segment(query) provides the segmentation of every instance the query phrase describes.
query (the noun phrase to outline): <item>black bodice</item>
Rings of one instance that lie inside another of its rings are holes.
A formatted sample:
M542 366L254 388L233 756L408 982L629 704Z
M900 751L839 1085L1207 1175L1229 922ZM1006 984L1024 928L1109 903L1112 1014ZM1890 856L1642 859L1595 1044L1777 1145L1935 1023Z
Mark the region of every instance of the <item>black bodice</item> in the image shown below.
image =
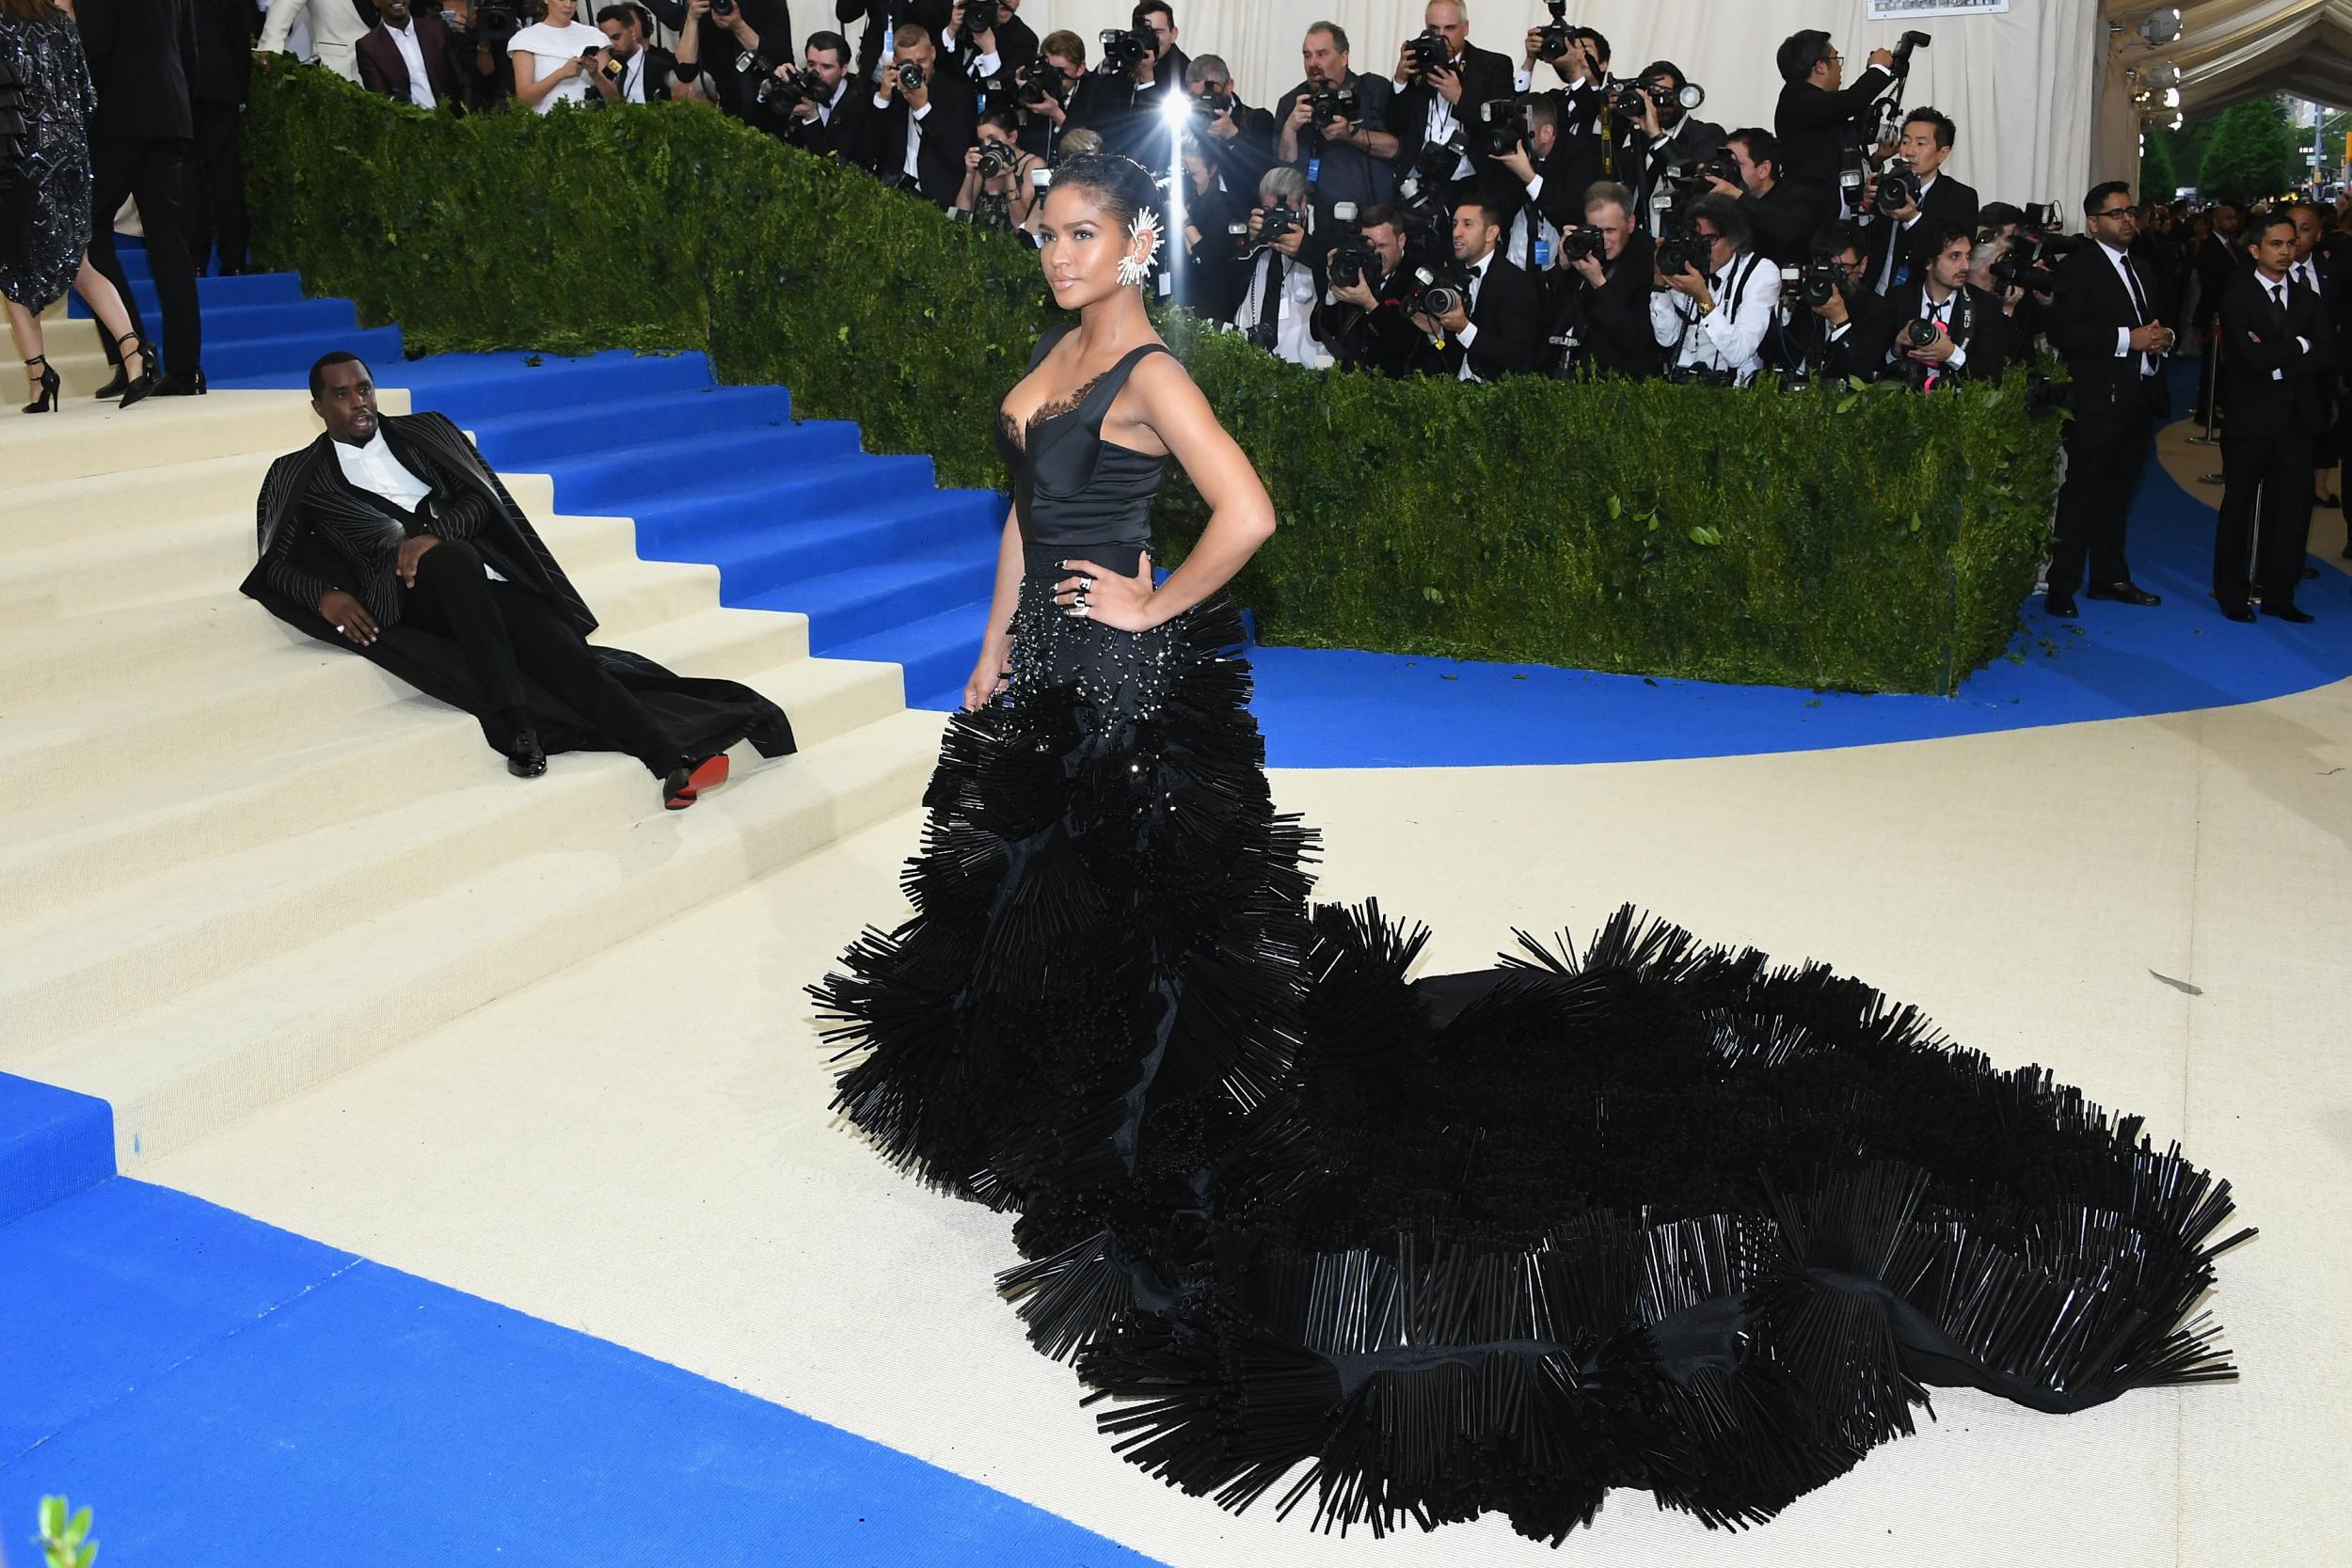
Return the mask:
M1011 479L1016 515L1025 545L1035 557L1084 551L1104 567L1132 572L1136 553L1150 545L1150 511L1168 461L1102 438L1102 422L1136 363L1165 346L1156 343L1140 346L1065 398L1040 406L1022 431L1000 406L995 434ZM1031 362L1032 371L1069 329L1064 328L1042 339Z

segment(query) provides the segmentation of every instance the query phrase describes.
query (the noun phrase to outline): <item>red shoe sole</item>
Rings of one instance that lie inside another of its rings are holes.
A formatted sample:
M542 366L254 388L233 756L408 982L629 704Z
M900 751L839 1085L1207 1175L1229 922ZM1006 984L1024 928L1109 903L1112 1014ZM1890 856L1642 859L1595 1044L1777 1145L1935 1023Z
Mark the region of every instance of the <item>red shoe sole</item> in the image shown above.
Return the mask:
M685 809L692 804L703 792L716 788L727 782L730 772L729 759L724 752L707 759L690 773L686 785L682 790L665 800L665 808L673 811Z

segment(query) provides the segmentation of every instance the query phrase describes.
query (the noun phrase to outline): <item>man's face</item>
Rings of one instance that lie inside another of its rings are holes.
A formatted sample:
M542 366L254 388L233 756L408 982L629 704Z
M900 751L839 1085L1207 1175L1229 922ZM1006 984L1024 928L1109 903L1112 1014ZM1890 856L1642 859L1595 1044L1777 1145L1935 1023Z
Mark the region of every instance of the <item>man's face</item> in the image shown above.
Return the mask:
M996 0L994 10L997 25L1002 25L1013 20L1019 9L1020 0Z
M1947 292L1959 290L1965 282L1969 274L1973 245L1966 237L1953 239L1931 262L1931 277L1937 286Z
M1908 166L1923 179L1936 172L1948 156L1949 149L1939 146L1936 140L1936 128L1929 122L1914 122L1904 127L1898 150Z
M932 72L936 59L936 47L926 33L915 43L896 46L895 53L897 60L909 61L920 65L928 75Z
M2128 248L2137 233L2137 213L2127 193L2118 192L2106 197L2087 216L2086 229L2093 239L2117 250Z
M378 0L377 10L386 24L394 28L405 28L409 24L412 12L409 0Z
M1186 82L1186 89L1193 98L1208 98L1229 94L1231 90L1231 82L1204 76L1199 83Z
M2224 203L2217 207L2212 215L2212 225L2215 230L2225 236L2235 238L2241 230L2241 214L2235 206Z
M1586 222L1597 230L1604 237L1604 260L1613 263L1620 257L1629 239L1633 227L1629 216L1623 208L1613 202L1605 202L1587 210Z
M1731 242L1716 230L1711 222L1701 218L1694 226L1695 231L1706 245L1708 269L1710 273L1720 273L1731 261L1734 251Z
M1468 24L1462 7L1454 0L1434 0L1424 10L1424 25L1444 39L1450 58L1461 56L1468 40Z
M1734 140L1727 144L1739 169L1742 187L1752 193L1760 194L1771 187L1772 181L1769 163L1760 165L1751 158L1749 145L1745 141Z
M1377 224L1365 227L1364 237L1378 257L1384 274L1394 273L1402 261L1406 247L1405 235L1399 227L1389 224Z
M1060 53L1045 54L1044 58L1047 64L1059 72L1065 83L1077 81L1086 74L1084 67Z
M349 445L365 446L376 436L379 425L375 390L366 365L354 361L329 365L321 372L322 394L311 403L333 439Z
M1833 47L1822 60L1817 63L1809 76L1809 80L1825 90L1836 91L1842 87L1842 55Z
M635 29L618 21L609 20L598 24L599 28L606 36L612 53L618 58L627 59L632 55L636 47ZM380 7L384 0L379 0Z
M1836 253L1832 260L1850 284L1861 285L1866 268L1866 261L1862 254L1851 245Z
M1454 254L1458 261L1474 264L1485 257L1497 242L1499 231L1491 222L1483 207L1466 203L1455 211L1452 237Z
M2254 252L2258 267L2274 279L2285 273L2296 260L2296 239L2293 225L2285 223L2266 225L2255 238Z
M1343 82L1349 75L1346 53L1338 49L1334 39L1329 33L1318 30L1307 34L1301 46L1305 75L1310 83L1320 85Z
M1539 121L1533 126L1530 137L1526 145L1531 157L1537 161L1548 159L1556 147L1558 135L1557 125Z
M1678 92L1680 86L1670 74L1661 73L1646 79L1646 85L1654 88L1663 89L1664 103L1657 109L1661 130L1670 130L1683 121L1688 113L1674 95Z
M1144 12L1141 23L1152 32L1156 40L1155 56L1164 59L1176 44L1178 31L1168 11L1155 9Z
M2321 237L2317 213L2309 207L2296 207L2292 214L2296 227L2296 259L2298 262L2309 258L2316 246Z
M804 65L814 74L829 93L837 86L847 71L847 60L830 49L811 47L804 52Z

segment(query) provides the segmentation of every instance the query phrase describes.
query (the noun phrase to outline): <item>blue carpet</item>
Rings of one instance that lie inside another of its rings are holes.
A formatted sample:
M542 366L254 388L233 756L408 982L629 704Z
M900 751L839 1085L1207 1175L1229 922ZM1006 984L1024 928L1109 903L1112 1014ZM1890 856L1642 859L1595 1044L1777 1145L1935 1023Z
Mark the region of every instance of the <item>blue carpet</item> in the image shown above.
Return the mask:
M0 1228L0 1278L8 1281L0 1323L0 1537L20 1544L31 1531L39 1497L58 1491L93 1507L105 1561L252 1568L501 1562L553 1568L660 1562L888 1568L1149 1565L1142 1556L974 1481L650 1358L292 1235L172 1191L116 1177Z
M703 356L641 356L620 351L570 359L516 353L437 356L400 364L397 329L358 330L347 301L304 300L292 274L204 280L209 367L216 386L297 386L317 353L346 346L373 359L379 378L473 430L494 466L552 474L565 511L635 517L642 556L717 565L723 603L807 613L816 654L901 664L911 705L945 709L957 704L983 628L1005 499L990 491L936 489L927 458L865 454L854 425L824 420L795 423L785 388L715 387ZM2333 570L2307 588L2316 625L2239 626L2220 619L2206 596L2214 513L2180 489L2153 459L2132 520L2135 575L2167 601L2154 610L2086 601L2079 623L2052 622L2032 603L2008 654L1967 680L1957 697L1870 696L1327 650L1256 647L1257 710L1276 767L1459 766L1649 760L1877 744L2243 704L2312 689L2352 674L2352 603ZM151 302L140 251L124 252L126 270ZM2194 368L2174 366L2183 388Z

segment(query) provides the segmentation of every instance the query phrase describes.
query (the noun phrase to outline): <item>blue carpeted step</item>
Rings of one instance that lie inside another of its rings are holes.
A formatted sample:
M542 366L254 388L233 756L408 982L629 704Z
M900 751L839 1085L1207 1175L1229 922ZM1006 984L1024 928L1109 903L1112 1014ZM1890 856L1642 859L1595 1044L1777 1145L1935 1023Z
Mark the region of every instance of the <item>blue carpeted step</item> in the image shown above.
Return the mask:
M0 1072L0 1228L72 1193L111 1178L115 1172L111 1109L104 1101ZM20 1288L35 1283L20 1279Z
M810 617L812 651L825 657L835 647L852 644L888 627L929 616L939 605L967 602L991 591L994 565L993 551L974 549L967 544L859 566L783 585L734 602L744 607L800 611Z
M737 473L682 492L675 487L632 504L639 553L645 558L723 564L723 559L750 555L782 535L783 531L834 516L844 496L899 494L902 506L923 502L936 495L928 459L911 456L877 457L856 451L848 451L796 468L789 476L768 473Z
M850 507L812 505L769 526L706 537L695 545L693 558L712 562L720 569L724 602L752 602L770 593L866 564L893 562L942 552L979 550L996 503L990 493L926 490L897 497L864 499ZM938 608L939 601L909 600L890 621L913 621ZM835 639L850 634L820 628L816 635Z
M858 428L845 421L814 421L719 429L646 443L592 457L572 457L553 466L559 505L566 512L634 515L633 503L685 496L702 484L722 491L764 481L786 486L810 467L861 456Z
M647 397L624 398L584 405L578 420L551 420L533 411L468 420L484 455L493 463L517 467L610 451L612 447L697 429L757 430L788 421L791 401L786 388L772 387L675 388Z
M355 353L372 365L400 363L402 338L396 326L370 330L349 329L302 333L297 335L217 341L208 334L203 346L203 363L209 383L218 386L302 386L313 362L325 353L339 351Z
M575 358L511 353L437 355L377 370L380 383L410 389L413 408L443 412L464 427L477 420L534 413L557 421L577 421L590 405L654 396L664 391L704 389L712 386L707 361L703 354L639 355L625 349Z
M359 329L355 307L350 300L334 298L265 301L236 305L203 304L201 314L205 345L246 339L284 337L303 333L356 332ZM147 324L161 338L161 315L150 315ZM143 312L152 303L142 302Z
M225 278L203 278L198 282L199 307L208 310L216 306L230 308L301 300L303 296L298 274L256 274ZM131 287L143 313L153 313L160 309L152 282L143 277L133 277ZM76 319L89 319L90 312L78 293L69 293L68 316Z
M826 648L828 657L898 663L903 668L908 706L943 710L961 705L961 695L986 628L991 600L983 597L907 624L892 626L873 635Z

